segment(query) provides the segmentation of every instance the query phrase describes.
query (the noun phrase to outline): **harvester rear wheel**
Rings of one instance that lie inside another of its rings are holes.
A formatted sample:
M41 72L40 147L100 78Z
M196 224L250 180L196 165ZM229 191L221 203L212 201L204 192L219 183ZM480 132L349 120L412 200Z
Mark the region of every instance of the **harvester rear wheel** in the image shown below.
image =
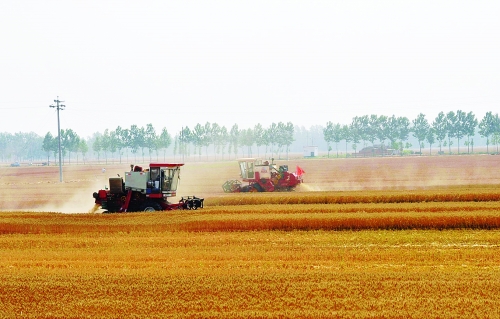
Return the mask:
M150 201L146 201L141 207L140 210L146 212L148 212L161 211L162 209L161 205L158 203Z

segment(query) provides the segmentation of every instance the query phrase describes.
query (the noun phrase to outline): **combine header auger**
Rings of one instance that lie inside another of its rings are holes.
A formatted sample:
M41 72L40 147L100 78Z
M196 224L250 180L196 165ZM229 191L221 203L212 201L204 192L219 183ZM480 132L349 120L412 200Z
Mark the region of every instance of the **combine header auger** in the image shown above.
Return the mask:
M238 160L242 180L248 184L244 185L240 180L228 180L221 186L225 192L262 192L285 191L292 191L303 182L303 174L305 173L301 168L297 166L296 172L292 173L288 171L288 165L280 165L278 168L273 159L271 164L267 161L262 162L262 160L251 158L247 158Z
M177 203L171 203L167 201L168 197L175 197L179 180L180 168L183 164L161 163L151 163L148 169L143 169L139 166L131 166L130 172L125 172L125 180L121 177L109 178L109 189L100 190L92 194L96 204L110 213L119 212L131 212L144 211L148 212L157 211L183 209L195 209L202 208L204 199L193 196L184 197Z

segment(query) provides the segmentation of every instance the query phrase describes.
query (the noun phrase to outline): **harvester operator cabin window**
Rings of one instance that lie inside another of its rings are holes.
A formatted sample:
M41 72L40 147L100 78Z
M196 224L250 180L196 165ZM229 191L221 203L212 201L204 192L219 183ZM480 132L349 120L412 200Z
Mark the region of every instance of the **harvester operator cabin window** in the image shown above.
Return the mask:
M254 178L254 162L246 161L242 161L238 164L240 165L240 169L241 177L245 179L251 178L250 179Z
M178 181L180 169L178 168L169 169L166 169L162 172L164 172L163 177L164 175L163 184L163 190L168 191L175 191L177 188Z
M246 162L240 162L240 167L241 177L243 178L247 178Z
M248 162L248 178L254 178L254 163L250 162Z
M156 181L154 180L159 180L159 168L152 168L150 174L150 176L151 180Z

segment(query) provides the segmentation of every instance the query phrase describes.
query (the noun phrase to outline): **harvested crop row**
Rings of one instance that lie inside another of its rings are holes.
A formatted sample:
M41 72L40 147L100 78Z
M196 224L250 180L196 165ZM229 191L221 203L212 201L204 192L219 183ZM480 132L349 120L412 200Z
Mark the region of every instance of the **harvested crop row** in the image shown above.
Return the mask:
M150 232L175 232L179 231L198 232L257 231L280 230L284 231L301 230L344 230L389 229L393 230L412 229L500 229L500 214L497 207L468 211L456 206L456 210L450 210L442 212L413 212L409 209L405 212L384 212L372 213L360 210L352 213L336 212L302 212L298 211L282 213L287 208L279 207L270 207L274 212L259 211L259 206L253 207L241 206L242 212L233 207L229 214L215 208L211 209L209 214L180 212L166 213L101 215L92 214L80 215L40 214L33 213L17 215L17 219L5 213L0 215L0 234L70 234L93 233ZM34 215L38 215L39 223L25 222Z
M200 219L193 221L187 221L176 226L179 230L195 232L202 231L212 232L223 231L263 231L322 230L332 230L336 231L347 230L375 230L379 229L392 230L415 229L496 229L500 228L500 214L493 212L484 212L440 214L432 213L409 213L405 214L391 213L369 214L365 213L353 214L311 214L277 215L240 215L236 217L223 215L212 219Z
M210 199L206 201L207 206L252 205L271 204L344 204L367 203L410 203L433 202L477 202L500 201L500 193L497 188L479 189L469 189L455 188L457 189L441 190L389 191L372 191L340 192L276 193L256 193L222 196Z

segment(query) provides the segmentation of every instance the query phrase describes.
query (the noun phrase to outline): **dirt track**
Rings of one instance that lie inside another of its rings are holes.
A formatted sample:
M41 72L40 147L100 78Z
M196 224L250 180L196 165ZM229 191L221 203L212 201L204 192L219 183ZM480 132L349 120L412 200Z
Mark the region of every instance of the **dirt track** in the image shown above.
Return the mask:
M435 156L337 159L301 159L285 161L277 161L278 164L287 164L292 172L298 164L306 173L304 183L297 191L301 192L316 191L325 191L415 189L446 186L483 184L492 185L500 185L500 156L479 155L475 156ZM93 206L92 193L108 185L108 178L123 173L129 169L129 163L104 165L99 164L81 165L68 165L63 167L63 183L59 183L59 170L58 166L46 167L0 167L0 186L2 190L0 210L19 210L65 212L88 212ZM189 162L182 168L180 185L178 191L181 196L194 195L206 198L224 196L221 186L227 179L237 179L240 174L235 160L223 162ZM103 174L102 168L107 169Z

